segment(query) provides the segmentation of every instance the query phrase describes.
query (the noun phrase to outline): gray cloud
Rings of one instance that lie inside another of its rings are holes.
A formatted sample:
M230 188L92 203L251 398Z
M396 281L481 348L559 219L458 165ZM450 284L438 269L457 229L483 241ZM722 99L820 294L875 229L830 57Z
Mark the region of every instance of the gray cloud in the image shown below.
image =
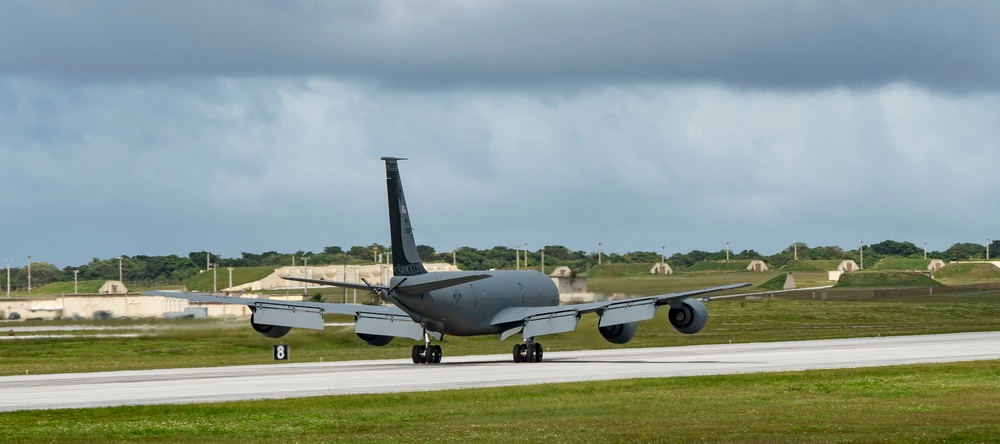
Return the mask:
M721 249L726 243L771 254L796 241L853 248L858 241L907 240L943 250L955 242L982 242L1000 211L989 205L1000 137L995 5L977 2L772 2L526 2L522 3L380 2L2 3L0 9L0 232L5 234L0 258L32 256L61 265L81 264L94 257L210 250L222 255L387 243L382 155L411 157L402 167L419 242L439 248L558 244L588 251L603 241L606 251Z
M999 4L970 1L926 2L887 1L807 2L796 1L734 2L560 2L482 3L434 2L190 2L144 3L110 1L79 3L4 3L0 17L0 70L12 75L43 75L86 80L188 76L325 76L360 79L404 87L546 87L554 85L633 82L714 83L750 88L807 90L834 87L876 87L898 81L948 91L996 90L1000 77Z

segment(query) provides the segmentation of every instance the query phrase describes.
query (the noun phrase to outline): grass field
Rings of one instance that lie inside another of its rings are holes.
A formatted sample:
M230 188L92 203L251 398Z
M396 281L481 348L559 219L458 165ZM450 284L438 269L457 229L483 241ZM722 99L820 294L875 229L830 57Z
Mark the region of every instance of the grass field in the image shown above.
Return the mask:
M148 406L0 413L0 442L363 442L997 442L1000 435L1000 361L861 369L619 381L384 395L365 395L177 406ZM670 328L662 309L652 321L640 323L638 334L628 347L665 346L1000 330L1000 290L942 295L824 299L806 294L796 298L718 299L707 304L711 318L705 330L695 335L681 335ZM74 332L72 338L0 340L0 375L271 363L270 346L277 342L254 333L244 320L116 320L112 321L2 322L0 327L60 325L102 325L116 328L115 333L137 333L137 338L97 338ZM412 341L398 339L386 347L368 347L347 327L328 327L325 331L295 330L282 341L292 346L292 362L393 358L408 358ZM709 276L696 273L659 276L591 277L591 287L618 288L636 296L748 280L757 286L780 273L743 273ZM574 332L540 338L548 351L622 347L607 343L597 332L597 316L587 315ZM513 341L499 342L495 337L447 338L441 343L447 356L507 353ZM798 283L825 276L825 272L793 272Z
M0 441L11 443L73 442L77 443L200 442L242 443L249 442L650 442L817 442L996 442L1000 434L1000 418L996 414L1000 401L1000 361L918 365L881 368L631 380L397 394L362 395L173 406L146 406L0 413Z

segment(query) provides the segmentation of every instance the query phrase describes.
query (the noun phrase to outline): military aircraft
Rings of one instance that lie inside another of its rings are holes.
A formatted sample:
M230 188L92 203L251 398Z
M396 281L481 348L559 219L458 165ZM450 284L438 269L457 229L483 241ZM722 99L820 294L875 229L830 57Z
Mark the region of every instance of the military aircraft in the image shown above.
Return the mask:
M574 330L582 314L595 313L601 317L598 326L601 335L610 342L620 345L629 342L636 333L639 321L651 319L658 307L669 306L668 320L679 333L693 334L703 330L708 314L704 304L692 296L751 285L744 283L639 298L568 305L560 305L558 288L549 277L537 271L512 270L427 272L418 255L397 162L406 158L382 157L385 162L391 242L394 275L386 286L294 277L283 278L292 281L373 291L392 306L289 301L169 292L147 292L143 294L189 299L189 301L247 305L253 312L250 320L252 328L268 338L281 338L293 328L324 329L323 313L350 315L355 318L355 333L370 346L385 346L397 336L424 342L412 347L412 361L417 364L442 362L442 347L431 342L445 336L499 335L501 341L516 334L523 340L512 349L513 362L542 362L544 348L536 339L540 336Z

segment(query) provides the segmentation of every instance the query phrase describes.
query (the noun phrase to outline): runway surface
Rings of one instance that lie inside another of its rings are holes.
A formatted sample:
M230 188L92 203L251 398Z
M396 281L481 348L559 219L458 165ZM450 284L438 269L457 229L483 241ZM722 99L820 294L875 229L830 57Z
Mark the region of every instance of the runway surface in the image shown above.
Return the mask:
M1000 359L1000 332L935 335L675 347L562 352L546 352L543 363L514 364L509 354L500 355L449 357L445 348L444 362L436 365L416 365L408 360L348 361L203 368L13 376L0 377L0 411L152 404L187 403L332 395L417 391L653 377L666 377L864 367L922 363Z

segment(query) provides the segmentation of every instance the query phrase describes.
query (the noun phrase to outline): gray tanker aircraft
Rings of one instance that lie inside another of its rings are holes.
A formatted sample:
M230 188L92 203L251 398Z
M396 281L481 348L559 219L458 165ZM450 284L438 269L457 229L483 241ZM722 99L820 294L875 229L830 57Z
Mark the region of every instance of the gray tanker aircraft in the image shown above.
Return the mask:
M635 336L639 321L652 319L657 308L669 305L669 322L680 333L693 334L703 330L708 314L704 303L690 296L748 286L744 283L630 299L568 305L559 305L559 291L549 277L537 271L460 271L427 273L418 255L397 163L404 158L382 157L385 162L394 277L387 286L291 277L283 279L308 283L374 291L393 306L286 301L170 292L147 292L143 294L181 298L191 301L247 305L253 312L250 321L253 329L268 338L281 338L293 328L324 329L323 313L350 315L355 318L355 332L367 345L385 346L396 336L424 342L411 348L413 363L440 363L442 358L441 345L431 344L432 339L440 341L445 334L457 336L498 335L501 341L518 333L523 341L514 346L512 354L515 363L542 361L543 349L536 337L574 330L582 314L595 313L600 316L599 332L607 341L617 344L627 343Z

